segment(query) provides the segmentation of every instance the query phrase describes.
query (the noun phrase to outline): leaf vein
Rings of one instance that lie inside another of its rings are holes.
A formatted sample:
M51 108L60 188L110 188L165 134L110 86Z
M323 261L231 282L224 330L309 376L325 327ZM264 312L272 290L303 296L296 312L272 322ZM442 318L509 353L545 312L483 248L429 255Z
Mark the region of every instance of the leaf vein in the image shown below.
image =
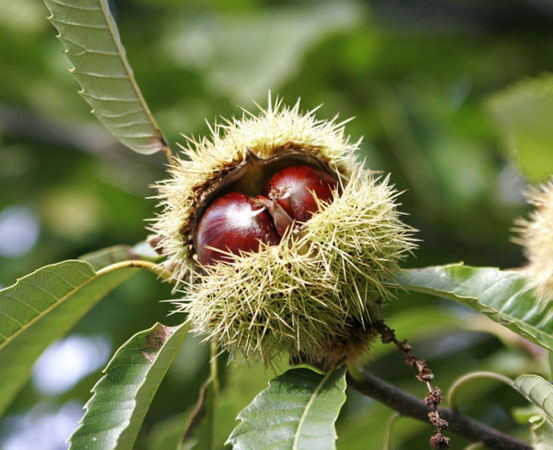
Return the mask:
M16 319L2 311L0 311L0 314L19 325L21 327L25 326L23 325L25 324L21 323ZM6 337L7 339L7 336Z
M128 76L126 75L107 75L99 73L89 72L83 71L83 72L73 69L72 68L71 73L75 75L81 75L93 77L97 78L108 79L124 80L128 80Z
M134 98L112 97L108 97L98 96L82 90L81 95L82 95L86 97L91 98L95 100L109 102L121 102L136 103L140 103L138 99Z
M5 293L5 294L2 295L3 297L12 299L35 311L36 313L40 314L40 310L39 310L33 306L27 303L15 296L10 294Z
M86 24L84 23L72 22L59 19L53 17L49 20L54 23L57 23L70 26L86 28L95 29L108 29L107 25Z
M143 108L137 108L125 112L123 113L111 114L103 112L94 112L96 115L110 119L114 119L123 117L141 112L143 112Z
M79 5L73 5L65 3L59 0L47 0L47 2L59 5L64 7L81 10L84 11L101 11L101 7L87 7Z

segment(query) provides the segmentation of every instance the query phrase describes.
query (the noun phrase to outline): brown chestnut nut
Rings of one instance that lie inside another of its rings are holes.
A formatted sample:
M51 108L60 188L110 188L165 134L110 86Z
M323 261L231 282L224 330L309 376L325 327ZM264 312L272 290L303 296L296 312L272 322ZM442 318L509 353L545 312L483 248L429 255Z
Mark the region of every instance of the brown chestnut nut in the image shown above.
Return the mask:
M333 193L337 186L337 180L330 175L323 171L306 165L299 165L286 168L274 174L265 187L264 195L270 199L275 200L290 217L298 222L305 222L319 209L313 193L321 201L328 201L332 199Z
M205 265L212 264L219 260L233 260L229 254L238 254L242 251L258 251L261 243L272 245L279 243L281 238L295 221L306 222L318 208L315 196L321 201L330 201L337 184L336 179L322 171L306 165L287 167L275 173L264 187L265 195L258 195L254 198L238 192L230 192L216 199L205 211L196 229L196 250L199 263Z
M238 254L242 251L258 251L261 243L273 245L280 243L280 238L275 228L271 217L261 202L242 193L232 192L219 197L211 204L204 213L196 229L196 250L199 263L205 265L213 264L219 260L232 260L228 253Z

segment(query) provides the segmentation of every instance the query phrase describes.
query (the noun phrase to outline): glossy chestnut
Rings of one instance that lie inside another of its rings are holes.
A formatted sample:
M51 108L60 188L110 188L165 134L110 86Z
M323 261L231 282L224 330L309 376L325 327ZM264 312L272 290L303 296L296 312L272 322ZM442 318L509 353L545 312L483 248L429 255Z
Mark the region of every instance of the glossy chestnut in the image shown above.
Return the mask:
M299 165L286 168L274 174L266 185L264 192L266 197L277 202L290 217L298 222L306 222L317 211L318 207L314 194L321 201L329 202L333 196L333 192L337 186L337 180L330 175L323 171L306 165Z
M258 251L261 243L274 245L279 243L280 238L275 228L271 217L261 202L242 193L232 192L219 197L211 204L204 213L196 229L196 250L199 263L205 265L209 265L221 260L232 260L228 253L237 255L242 251Z
M324 171L305 165L287 167L275 173L266 184L264 188L265 195L257 195L255 198L239 192L230 192L219 197L206 209L197 226L195 236L195 244L198 262L203 265L209 265L221 260L232 261L232 256L242 252L258 251L261 243L276 245L294 222L306 222L318 208L315 196L322 201L331 200L338 181Z

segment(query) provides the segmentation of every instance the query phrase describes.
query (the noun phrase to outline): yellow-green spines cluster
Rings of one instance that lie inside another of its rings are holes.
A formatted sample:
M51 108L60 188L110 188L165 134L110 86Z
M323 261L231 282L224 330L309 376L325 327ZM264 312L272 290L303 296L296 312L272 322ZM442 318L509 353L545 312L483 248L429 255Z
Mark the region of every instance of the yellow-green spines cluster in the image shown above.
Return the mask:
M519 236L515 241L522 245L528 260L527 273L531 287L535 288L539 297L544 300L553 300L553 179L547 183L528 192L527 197L529 202L537 208L530 215L529 220L521 219L517 221Z
M178 303L179 310L187 312L194 330L216 340L232 351L269 362L280 353L299 354L312 361L321 363L320 357L324 356L323 364L332 365L344 357L356 357L361 349L340 344L363 330L369 335L371 320L378 318L381 305L392 296L391 284L400 259L413 248L412 230L401 222L393 200L396 194L386 180L375 181L366 171L356 169L341 195L335 197L331 203L321 205L321 209L306 223L299 238L288 233L277 246L266 246L261 252L241 255L232 263L220 263L209 267L191 287L186 299Z
M238 164L246 159L248 152L252 152L260 158L267 159L290 144L310 149L333 168L347 174L353 166L354 154L358 147L359 142L352 143L344 132L344 123L337 122L337 118L330 121L317 120L313 111L305 113L300 112L299 100L291 109L286 107L279 101L272 105L270 97L268 109L260 109L260 116L255 116L245 110L241 119L226 120L212 128L212 137L195 140L188 138L188 147L182 147L184 159L176 158L169 170L171 178L157 185L162 212L154 221L152 229L161 239L160 246L167 257L166 264L170 269L177 284L189 278L192 263L193 250L190 246L190 237L183 233L183 225L189 220L193 210L196 191L229 166Z
M343 124L316 120L313 113L301 114L298 103L290 110L279 104L262 111L258 118L246 113L241 120L234 120L215 128L213 139L196 142L185 151L188 160L178 160L171 170L172 178L159 186L163 209L153 228L162 238L161 246L168 257L166 262L187 297L176 302L177 310L186 313L194 331L216 340L227 350L269 363L282 353L327 366L346 358L355 358L365 350L374 333L369 324L379 317L382 304L393 296L394 278L401 259L415 247L414 230L403 223L396 207L397 194L387 177L377 178L354 160L356 147L344 133ZM333 170L340 173L340 186L329 203L321 203L318 210L297 232L285 234L278 245L263 245L259 252L235 255L232 262L219 262L196 271L190 257L194 249L184 246L183 225L194 212L194 191L231 164L245 160L249 150L265 160L287 144L313 152Z

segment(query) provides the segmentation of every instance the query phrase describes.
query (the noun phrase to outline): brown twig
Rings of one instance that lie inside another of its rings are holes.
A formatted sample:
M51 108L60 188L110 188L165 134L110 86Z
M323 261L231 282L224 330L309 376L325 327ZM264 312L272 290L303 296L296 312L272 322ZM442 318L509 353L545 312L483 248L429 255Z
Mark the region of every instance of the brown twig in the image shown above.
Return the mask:
M428 415L428 419L432 425L436 428L436 432L430 439L430 444L432 448L445 449L449 448L450 439L442 433L448 426L447 420L441 418L438 408L439 403L444 399L441 390L437 387L433 387L431 382L435 376L424 359L418 358L413 354L412 349L407 340L400 341L396 338L394 330L390 328L382 321L377 321L372 324L380 335L383 343L394 343L405 355L405 362L409 367L413 367L418 371L417 379L426 385L429 393L424 397L424 402L429 411Z
M384 404L405 416L427 422L428 409L423 401L404 391L371 374L364 369L358 369L355 378L348 374L348 386ZM533 450L531 445L499 431L449 408L439 407L438 409L441 417L449 422L449 430L473 442L482 442L488 449L499 450Z

